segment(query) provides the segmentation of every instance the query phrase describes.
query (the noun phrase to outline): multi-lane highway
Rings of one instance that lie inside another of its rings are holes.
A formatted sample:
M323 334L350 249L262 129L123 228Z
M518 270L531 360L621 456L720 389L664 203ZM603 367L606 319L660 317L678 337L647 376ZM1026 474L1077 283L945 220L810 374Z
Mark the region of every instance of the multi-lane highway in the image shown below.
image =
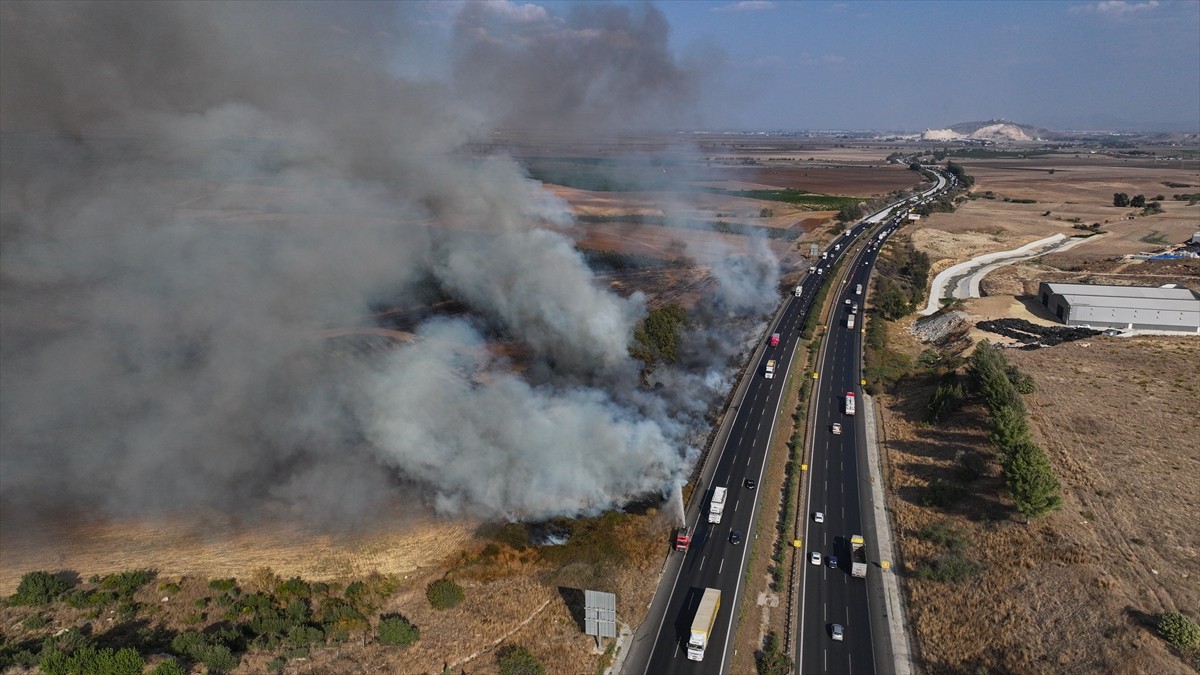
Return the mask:
M861 350L866 317L864 310L869 277L884 240L902 224L906 211L895 214L880 213L882 225L857 250L836 293L832 293L833 308L818 369L808 481L806 526L803 534L804 562L795 659L800 673L870 673L891 671L891 664L877 662L876 653L888 654L888 649L876 649L879 640L887 640L886 630L873 630L872 599L880 606L879 567L867 564L867 579L851 576L851 536L866 535L867 560L879 560L865 515L871 512L864 427L869 422L862 413ZM855 415L847 414L846 397L855 397ZM927 196L946 187L945 178L941 178ZM840 433L834 433L834 424L840 425ZM833 639L837 625L840 639ZM821 512L821 523L814 515Z
M899 216L889 221L891 206L847 230L832 242L800 285L800 295L790 294L776 324L769 332L781 335L780 343L758 351L740 408L730 411L734 416L727 440L708 461L717 463L710 481L695 488L703 491L699 516L688 520L695 528L691 545L678 565L676 575L666 575L646 622L638 632L651 646L634 645L624 672L661 674L729 672L738 603L753 535L758 492L747 481L760 482L789 367L817 290L838 260L855 246L862 234L885 222L880 231L892 232ZM828 650L815 650L819 629L807 608L848 627L834 663L822 663L822 672L874 671L865 593L855 594L856 584L861 592L862 579L848 579L848 550L842 569L821 568L805 575L804 638L807 645L799 660L806 673L813 659L828 659ZM826 529L808 532L804 543L820 543L822 553L836 551L835 539L861 520L857 487L859 432L843 422L848 431L834 439L818 433L811 463L824 462L812 471L811 497L826 506ZM823 368L832 374L821 378L817 390L824 401L817 411L822 424L833 415L825 399L852 380L857 383L858 331L833 330ZM705 588L720 588L723 598L703 661L688 660L686 645L693 617ZM708 502L716 486L729 489L725 511L719 524L707 523ZM862 283L865 292L869 264L862 266L867 257L873 262L880 240L874 234L869 256L858 255L854 274L863 276L848 286L852 295L856 283ZM768 360L775 360L777 377L767 378L765 371ZM736 531L743 543L734 543Z

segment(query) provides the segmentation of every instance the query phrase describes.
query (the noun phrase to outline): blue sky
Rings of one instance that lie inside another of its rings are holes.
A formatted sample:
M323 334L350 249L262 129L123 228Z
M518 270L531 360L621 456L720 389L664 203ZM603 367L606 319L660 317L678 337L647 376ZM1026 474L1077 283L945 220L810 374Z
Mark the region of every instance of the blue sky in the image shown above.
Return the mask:
M712 2L672 0L652 3L669 21L671 51L680 60L705 72L700 103L704 126L785 129L922 129L997 117L1057 129L1164 129L1200 132L1200 1L1188 0L965 2L790 2L786 1ZM578 9L575 2L500 2L513 11L566 15Z

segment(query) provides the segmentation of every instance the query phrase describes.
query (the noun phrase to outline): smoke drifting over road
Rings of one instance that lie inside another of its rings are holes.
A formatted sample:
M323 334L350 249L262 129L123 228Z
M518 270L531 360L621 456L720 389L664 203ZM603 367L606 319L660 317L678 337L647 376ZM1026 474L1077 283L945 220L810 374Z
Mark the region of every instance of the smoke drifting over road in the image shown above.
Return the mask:
M531 5L467 4L453 20L453 66L446 78L415 78L421 55L409 39L442 8L408 4L7 3L0 7L0 131L0 312L0 499L6 519L51 506L119 513L209 508L240 513L284 512L352 519L379 509L404 485L417 485L443 511L540 516L594 511L633 496L674 485L696 455L686 442L718 388L710 375L678 379L698 383L693 393L660 394L641 388L626 346L644 308L639 297L621 298L599 287L567 238L543 226L569 227L565 209L507 157L473 158L464 146L505 124L568 132L618 130L617 120L681 124L698 84L692 72L669 57L665 21L654 8L582 8L562 19ZM366 314L371 306L449 297L471 310L464 318L437 318L415 328L417 339L369 359L337 360L320 331ZM532 352L533 366L524 378L486 347L485 335L514 340ZM738 312L756 311L735 266L720 278Z

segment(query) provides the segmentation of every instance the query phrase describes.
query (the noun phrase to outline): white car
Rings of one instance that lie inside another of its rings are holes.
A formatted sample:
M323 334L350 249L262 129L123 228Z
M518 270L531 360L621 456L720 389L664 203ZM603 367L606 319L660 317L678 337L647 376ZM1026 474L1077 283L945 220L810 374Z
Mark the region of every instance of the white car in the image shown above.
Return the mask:
M822 556L820 552L813 551L810 556L810 560L811 564L819 566L822 564Z
M848 305L848 306L852 304L852 302L850 298L847 298L844 304Z
M844 641L844 630L842 625L838 624L832 624L831 629L831 636L834 641Z
M813 516L814 522L819 523L824 523L824 517L823 512L815 512Z
M835 435L840 435L842 432L842 427L840 423L834 423L832 426L832 433Z

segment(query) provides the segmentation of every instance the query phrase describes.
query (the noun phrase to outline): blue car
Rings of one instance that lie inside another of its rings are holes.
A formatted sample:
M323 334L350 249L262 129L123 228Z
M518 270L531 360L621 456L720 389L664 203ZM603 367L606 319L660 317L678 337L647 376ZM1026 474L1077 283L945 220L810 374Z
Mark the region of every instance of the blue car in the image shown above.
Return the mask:
M828 564L832 568L838 568L838 560L837 556L831 555L827 557Z

